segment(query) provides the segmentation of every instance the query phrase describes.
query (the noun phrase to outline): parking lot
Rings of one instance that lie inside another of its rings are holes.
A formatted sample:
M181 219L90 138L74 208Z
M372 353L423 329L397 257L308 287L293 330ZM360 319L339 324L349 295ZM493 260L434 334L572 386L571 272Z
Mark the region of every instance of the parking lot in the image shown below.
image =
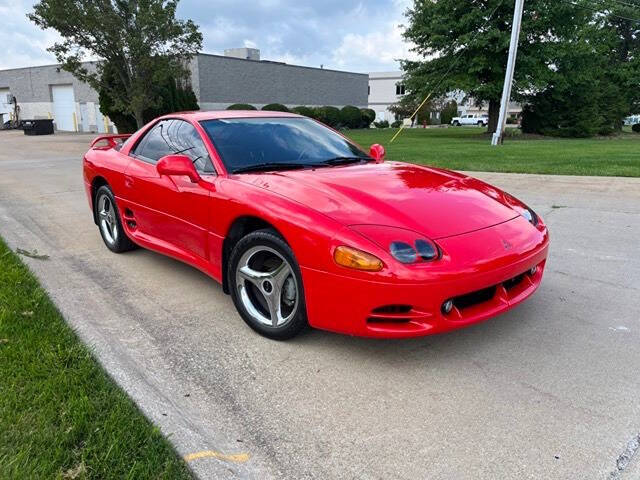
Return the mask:
M640 478L640 452L634 457L640 438L640 179L498 174L473 174L520 197L543 216L551 230L551 252L543 284L533 298L508 314L459 332L413 340L376 341L311 331L289 342L268 341L247 328L218 284L195 269L143 249L120 255L111 254L104 246L89 212L82 183L81 158L93 136L85 135L24 136L20 131L1 131L0 136L0 235L12 246L49 255L49 260L25 258L70 324L95 351L102 364L176 446L201 478L351 478L355 479Z

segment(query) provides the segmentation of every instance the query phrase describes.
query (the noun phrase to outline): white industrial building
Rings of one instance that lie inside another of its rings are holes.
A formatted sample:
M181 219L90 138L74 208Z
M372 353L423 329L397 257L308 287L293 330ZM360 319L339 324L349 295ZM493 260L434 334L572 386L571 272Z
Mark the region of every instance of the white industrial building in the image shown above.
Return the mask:
M369 108L376 112L376 121L387 121L392 122L396 120L395 116L389 109L390 106L398 102L404 93L404 85L402 81L402 72L397 71L391 72L373 72L369 73L369 91L368 102Z
M369 108L373 109L376 113L376 121L386 120L390 122L397 120L394 113L389 110L389 107L398 102L405 93L405 87L403 81L403 75L401 71L389 71L387 72L373 72L369 73L369 93L368 102ZM458 104L458 115L476 114L480 115L484 114L488 114L488 105L477 105L473 99L468 97L462 92L457 92L449 95L449 100L455 100ZM520 114L522 110L521 105L515 102L510 102L508 113L509 116ZM434 120L437 120L438 115L434 115Z

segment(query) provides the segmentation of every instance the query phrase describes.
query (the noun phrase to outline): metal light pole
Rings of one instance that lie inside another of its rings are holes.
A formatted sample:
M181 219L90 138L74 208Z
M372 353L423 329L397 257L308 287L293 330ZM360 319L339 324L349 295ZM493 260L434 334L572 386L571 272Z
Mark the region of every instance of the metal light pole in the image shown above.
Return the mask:
M492 145L495 146L502 143L506 122L507 113L511 95L515 66L523 12L524 0L516 0L512 30L511 41L509 52L508 61L503 90L499 119L496 132L493 134Z

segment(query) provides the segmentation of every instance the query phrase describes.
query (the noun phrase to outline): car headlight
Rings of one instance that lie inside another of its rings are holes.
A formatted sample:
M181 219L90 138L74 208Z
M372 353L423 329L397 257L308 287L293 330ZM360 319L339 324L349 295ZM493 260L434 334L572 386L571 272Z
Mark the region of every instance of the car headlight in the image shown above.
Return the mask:
M537 226L539 221L537 214L531 209L525 206L515 206L514 208L519 212L522 217L523 217L532 224L532 225Z
M533 225L537 227L539 223L539 218L537 214L530 208L521 201L509 194L505 192L503 192L505 202L509 206L518 212L519 214Z
M383 250L389 253L393 259L405 265L418 264L435 261L441 258L442 254L441 250L435 242L427 238L422 234L418 232L398 227L375 225L351 225L349 228L359 233L377 245Z
M390 245L389 249L392 256L397 260L405 264L411 264L420 261L428 262L435 260L439 257L439 249L431 242L425 239L419 239L414 242L414 245L400 241L393 241Z

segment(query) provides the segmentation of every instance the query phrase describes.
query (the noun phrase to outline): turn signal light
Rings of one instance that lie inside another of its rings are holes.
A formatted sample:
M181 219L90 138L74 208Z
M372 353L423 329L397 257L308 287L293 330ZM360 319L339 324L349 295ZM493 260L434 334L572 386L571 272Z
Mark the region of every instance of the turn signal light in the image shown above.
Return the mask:
M345 267L359 270L376 272L382 270L383 264L381 260L373 255L367 253L357 249L345 246L339 246L334 253L334 259L337 264Z

